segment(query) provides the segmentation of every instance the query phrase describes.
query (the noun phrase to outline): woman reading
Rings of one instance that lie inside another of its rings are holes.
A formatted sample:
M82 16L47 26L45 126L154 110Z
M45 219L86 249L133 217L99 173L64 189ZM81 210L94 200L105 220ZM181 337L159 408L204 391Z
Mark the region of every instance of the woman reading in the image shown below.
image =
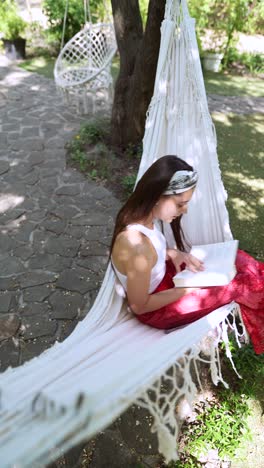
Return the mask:
M167 329L188 324L204 316L213 310L234 300L240 305L243 320L250 336L256 353L264 353L264 264L255 260L245 252L238 250L236 261L237 275L228 285L205 288L174 288L173 277L184 266L194 272L203 270L203 263L185 251L186 244L180 223L182 216L186 213L198 179L197 172L188 164L176 156L164 156L156 161L145 173L136 186L135 190L118 213L111 246L111 259L115 273L125 290L130 308L140 322L161 329ZM170 224L175 238L176 249L167 249L165 238L155 224L156 219Z

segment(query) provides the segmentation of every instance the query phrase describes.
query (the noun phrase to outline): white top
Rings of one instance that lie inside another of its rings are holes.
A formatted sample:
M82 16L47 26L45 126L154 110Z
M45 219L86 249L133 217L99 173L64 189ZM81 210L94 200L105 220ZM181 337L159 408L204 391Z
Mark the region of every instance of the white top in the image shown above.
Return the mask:
M132 224L127 226L127 229L139 231L149 238L152 244L156 251L157 255L157 261L151 271L151 276L150 280L149 293L152 293L160 283L163 278L165 274L166 266L166 240L164 236L154 224L154 228L150 229L140 224ZM127 276L119 272L115 266L112 259L112 264L115 272L125 291L127 291Z

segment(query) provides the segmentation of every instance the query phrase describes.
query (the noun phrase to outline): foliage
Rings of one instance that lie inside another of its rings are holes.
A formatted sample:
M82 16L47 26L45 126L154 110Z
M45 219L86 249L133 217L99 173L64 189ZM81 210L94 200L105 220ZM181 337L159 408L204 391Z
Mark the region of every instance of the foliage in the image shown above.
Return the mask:
M143 23L144 26L146 24L148 11L149 0L139 0L139 3L141 15Z
M27 24L19 15L18 10L17 3L13 0L2 0L0 4L0 31L3 38L9 40L13 40L21 37L25 31Z
M122 180L121 179L121 183L125 190L128 196L132 193L135 185L137 175L136 174L132 174L130 175L124 176Z
M189 0L189 7L191 15L195 17L196 21L198 37L205 37L207 31L208 39L204 41L206 50L225 53L223 61L225 68L228 58L228 54L230 47L234 46L236 41L236 33L240 31L248 33L258 32L259 24L264 25L264 7L261 1L244 0Z
M227 67L231 67L237 65L237 67L244 66L249 72L253 74L264 73L264 54L256 53L255 54L251 53L245 53L247 52L239 53L236 48L231 47L228 52L227 61Z
M51 42L56 42L60 45L63 28L63 23L65 12L65 0L57 0L55 3L54 0L44 0L43 5L43 10L48 19L49 27L47 32L48 40ZM65 33L65 43L81 30L84 25L85 19L85 15L83 3L79 0L70 0L68 8L67 19ZM93 22L103 21L105 16L104 0L90 0L90 9ZM105 0L105 1L108 6L111 2Z
M264 24L264 4L262 0L189 0L188 5L191 15L195 18L198 29L202 31L206 28L217 30L227 27L229 30L234 24L237 31L243 31L244 33L251 34L262 33Z

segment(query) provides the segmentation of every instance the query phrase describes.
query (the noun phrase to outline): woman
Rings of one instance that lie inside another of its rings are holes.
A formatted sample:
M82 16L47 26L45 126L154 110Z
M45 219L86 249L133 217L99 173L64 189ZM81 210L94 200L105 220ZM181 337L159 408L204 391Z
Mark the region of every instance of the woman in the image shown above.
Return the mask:
M135 190L118 213L111 248L111 258L114 271L125 289L130 308L139 321L157 328L167 329L188 324L202 317L217 308L232 301L240 304L243 319L257 354L264 352L264 264L255 260L243 251L238 251L236 262L237 275L227 286L204 288L174 288L173 277L184 266L195 272L203 269L203 263L185 251L185 243L180 224L181 217L187 210L198 179L197 172L188 164L176 156L164 156L156 161L146 172L138 183ZM155 219L170 223L174 234L177 249L167 249L165 238L155 225Z

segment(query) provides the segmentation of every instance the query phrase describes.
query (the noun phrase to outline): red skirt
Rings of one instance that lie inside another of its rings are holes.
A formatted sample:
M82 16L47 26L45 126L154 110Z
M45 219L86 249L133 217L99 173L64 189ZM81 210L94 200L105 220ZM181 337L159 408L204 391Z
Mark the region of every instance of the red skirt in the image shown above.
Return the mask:
M243 320L250 337L256 353L259 354L264 353L264 263L259 262L243 251L238 250L236 261L237 274L233 280L227 285L200 289L192 292L170 304L152 312L136 315L139 321L150 326L161 329L168 329L188 324L193 322L203 317L218 308L233 301L237 302L240 306ZM172 279L176 272L174 264L170 261L166 263L166 272L164 278L156 289L152 294L175 287Z

